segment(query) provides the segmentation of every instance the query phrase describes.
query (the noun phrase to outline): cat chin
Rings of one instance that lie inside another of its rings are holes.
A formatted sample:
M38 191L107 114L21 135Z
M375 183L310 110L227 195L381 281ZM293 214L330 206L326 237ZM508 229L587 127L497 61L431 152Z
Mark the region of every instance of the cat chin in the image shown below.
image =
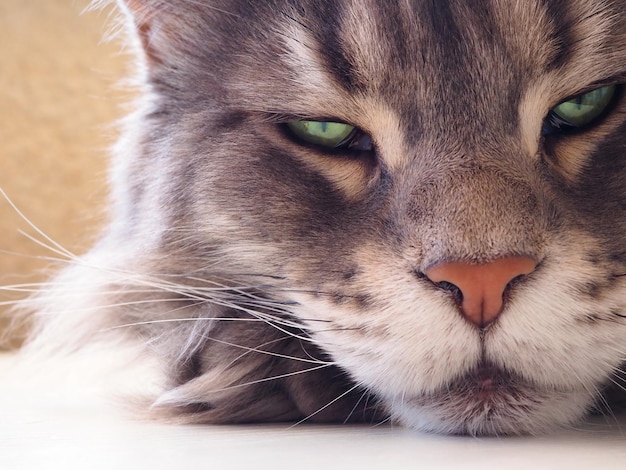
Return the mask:
M574 424L582 419L593 402L593 398L589 393L573 391L542 390L522 382L510 381L511 377L504 373L497 373L489 380L480 373L465 376L436 392L417 396L389 398L389 409L394 420L405 426L418 430L443 434L485 436L524 435L540 435L560 427Z

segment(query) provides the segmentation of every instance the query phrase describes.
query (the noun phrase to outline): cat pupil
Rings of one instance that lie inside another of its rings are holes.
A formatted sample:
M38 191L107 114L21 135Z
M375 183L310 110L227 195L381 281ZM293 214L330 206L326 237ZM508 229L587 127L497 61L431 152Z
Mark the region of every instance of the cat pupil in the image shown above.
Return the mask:
M582 96L578 96L575 101L576 107L578 110L582 109L583 98Z

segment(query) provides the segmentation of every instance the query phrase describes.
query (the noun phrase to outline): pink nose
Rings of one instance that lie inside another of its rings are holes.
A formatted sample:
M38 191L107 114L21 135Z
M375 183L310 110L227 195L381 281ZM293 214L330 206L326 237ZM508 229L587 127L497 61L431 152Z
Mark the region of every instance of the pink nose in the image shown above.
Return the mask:
M462 297L461 311L468 321L481 328L490 324L499 316L503 309L503 297L505 290L512 280L520 276L529 274L535 270L536 262L531 258L523 256L511 256L497 259L491 262L483 264L472 264L461 262L444 262L427 269L424 273L433 283L447 282L455 286L461 291Z

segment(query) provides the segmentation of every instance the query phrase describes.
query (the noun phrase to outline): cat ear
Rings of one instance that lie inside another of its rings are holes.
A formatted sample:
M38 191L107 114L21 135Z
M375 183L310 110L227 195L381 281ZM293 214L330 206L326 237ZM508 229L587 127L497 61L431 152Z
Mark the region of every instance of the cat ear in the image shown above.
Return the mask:
M119 7L126 15L130 24L130 29L135 31L144 52L149 65L160 64L164 62L168 51L168 37L173 31L167 26L167 2L160 0L117 0Z

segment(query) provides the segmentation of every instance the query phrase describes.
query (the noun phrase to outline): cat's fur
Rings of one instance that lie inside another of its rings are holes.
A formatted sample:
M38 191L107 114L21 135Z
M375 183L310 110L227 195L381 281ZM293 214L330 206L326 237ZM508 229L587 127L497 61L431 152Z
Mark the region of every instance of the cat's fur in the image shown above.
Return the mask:
M626 80L626 4L621 0L339 0L128 0L119 2L139 48L146 94L140 110L129 119L112 171L113 205L111 224L93 250L64 271L40 298L39 327L30 348L45 348L53 342L75 346L124 336L145 345L146 353L158 359L167 381L151 409L187 422L222 423L311 419L327 422L392 420L420 429L454 433L489 434L536 433L578 421L598 403L609 384L625 385L620 371L626 359L626 103L621 96L609 114L585 132L543 137L542 125L552 106L599 83L618 84ZM521 253L540 262L533 273L511 287L503 314L486 329L477 328L460 315L454 296L423 278L424 268L447 259L482 262ZM289 136L282 123L297 118L348 121L372 135L376 153L352 157L304 145ZM484 373L494 385L484 390Z

